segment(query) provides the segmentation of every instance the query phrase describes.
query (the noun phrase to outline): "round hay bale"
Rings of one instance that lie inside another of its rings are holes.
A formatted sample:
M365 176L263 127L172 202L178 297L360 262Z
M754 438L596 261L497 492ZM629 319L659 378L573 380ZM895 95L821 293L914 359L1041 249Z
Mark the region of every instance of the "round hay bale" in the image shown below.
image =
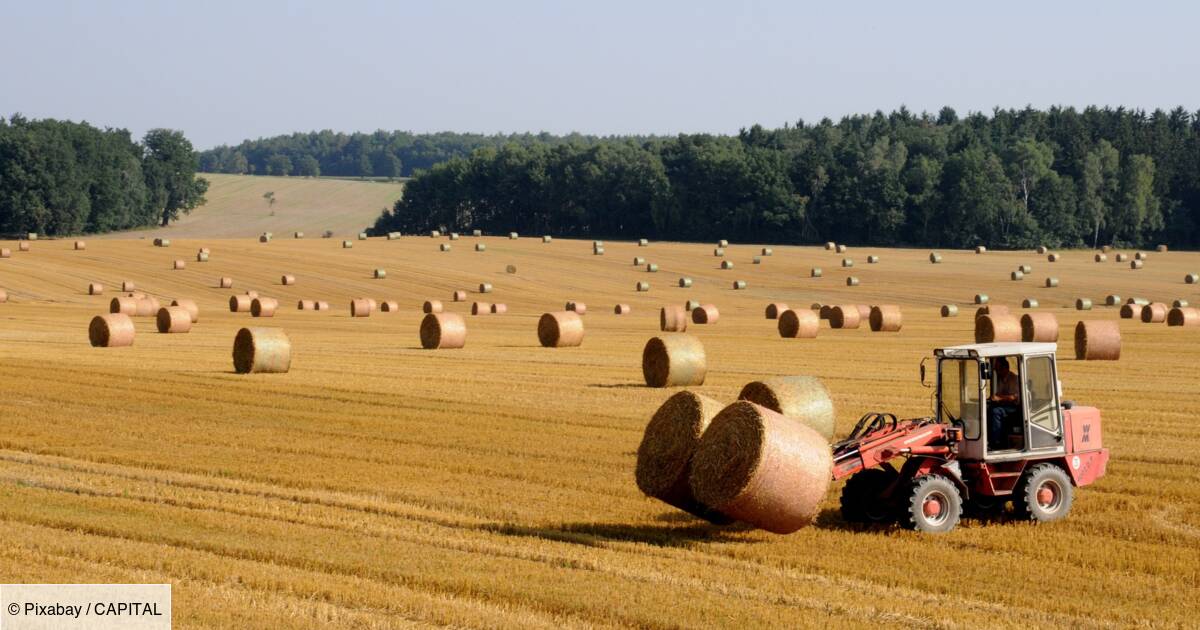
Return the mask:
M729 243L726 239L722 239L718 241L718 246L722 248L729 247Z
M881 258L877 255L868 255L867 260L868 264L875 264L879 263L880 259Z
M188 299L176 299L171 302L171 307L181 307L188 311L191 323L198 323L199 315L199 309L194 300Z
M818 278L822 277L822 269L819 267L813 267L810 271L810 277L814 278Z
M86 250L86 242L82 241L74 241L74 250L79 251Z
M1075 330L1075 360L1119 360L1121 351L1121 340L1119 324L1115 321L1108 320L1104 321L1078 321Z
M275 298L261 297L252 299L250 310L252 316L256 318L263 317L273 317L278 307L278 302Z
M39 237L38 233L34 232L29 232L27 235L27 240L32 241L36 241Z
M1107 255L1103 253L1097 253L1094 257L1094 261L1098 263L1107 262Z
M691 311L692 322L696 324L715 324L719 319L719 312L716 306L712 304L702 304Z
M209 261L209 254L204 252L198 252L196 255L197 262L204 263Z
M648 247L649 243L648 239L642 238L638 240L638 246L641 247Z
M835 249L836 253L844 253L846 252L848 248L846 245L842 244L838 244Z
M487 302L476 301L472 303L471 310L471 315L478 316L486 315L491 313L491 304Z
M325 301L316 301L314 306L314 310L319 311L329 311L330 307L329 303Z
M726 270L733 269L734 265L731 261L727 260L723 260L720 266L721 269Z
M771 320L777 319L782 312L788 310L788 305L784 303L769 303L765 310L765 318Z
M1114 262L1118 263L1122 263L1128 261L1128 256L1123 253L1118 253L1115 257Z
M843 258L840 265L844 268L849 268L854 266L853 260L849 258Z
M441 231L439 230L431 230L430 233L430 237L433 238L437 238L441 237Z
M380 268L376 268L373 272L374 279L386 279L387 273L385 269Z
M122 314L128 316L136 316L137 310L137 299L128 297L114 297L110 302L109 310L110 314Z
M493 303L491 306L491 314L507 314L507 305L502 303Z
M596 256L604 255L605 251L606 250L602 247L596 247L593 251L593 255L598 255Z
M795 311L790 309L785 309L779 314L777 327L781 338L816 338L818 333L820 320L817 314L810 310Z
M713 250L713 255L716 257L723 257L725 253L724 249L718 247Z
M219 280L219 288L226 289L233 287L233 279L229 277L221 277Z
M747 401L766 408L790 419L798 421L819 434L827 440L832 439L835 433L835 410L828 391L820 380L813 376L794 376L774 377L749 383L743 387L738 396L738 401Z
M869 305L861 304L856 304L855 307L858 311L861 322L869 322L871 312L871 308Z
M646 427L637 452L635 479L638 487L644 494L705 519L719 523L729 522L728 518L702 504L694 498L688 481L692 456L711 420L722 408L721 403L690 391L681 391L668 398L658 409Z
M1172 302L1172 308L1187 308L1190 306L1187 300L1177 299Z
M810 304L810 310L819 312L826 306L819 302L814 302Z
M836 246L837 245L833 242L826 242L824 246L825 250L830 251L835 250Z
M291 347L290 340L281 328L247 327L239 330L235 337L233 349L233 359L235 371L240 374L253 373L288 373L291 362Z
M987 248L985 246L979 245L980 246L976 246L975 251L976 254L984 254L987 252Z
M236 313L243 312L249 312L251 307L252 297L245 295L235 295L230 297L229 304L230 312Z
M838 306L833 306L830 310L828 319L830 323L830 327L834 329L858 329L862 319L860 313L856 305L840 305Z
M1141 310L1141 319L1143 323L1165 323L1169 310L1166 304L1155 302L1143 306Z
M1010 277L1011 281L1019 281L1023 280L1024 274L1019 270L1011 272Z
M990 297L986 294L980 293L974 296L974 303L978 305L988 304Z
M1168 250L1168 246L1165 244L1160 244L1156 247L1156 251L1160 253L1166 253Z
M642 362L643 373L646 384L651 387L693 386L703 385L706 374L706 357L704 347L698 338L684 333L674 333L651 338L644 347Z
M857 277L851 276L846 278L846 285L850 287L859 286L860 281Z
M357 318L370 316L373 308L370 300L363 298L351 299L350 308L351 317Z
M94 316L89 325L89 339L92 347L125 347L133 345L135 334L135 325L127 313L115 312L110 314Z
M581 302L571 301L567 301L564 307L564 310L575 312L581 315L586 314L587 308L586 304Z
M735 290L742 290L746 289L747 285L746 281L742 280L735 280L732 284L732 288Z
M763 247L760 251L761 256L772 256L773 254L773 248Z
M538 322L537 333L540 344L544 347L579 347L584 339L584 326L582 318L578 313L569 311L543 313Z
M646 260L644 257L636 256L633 259L633 265L637 266L646 265Z
M653 273L658 272L659 266L655 263L650 263L646 265L646 272Z
M1048 250L1046 246L1040 246L1036 248L1036 253L1040 254L1041 255L1047 254Z
M1057 342L1059 336L1058 321L1053 313L1025 313L1021 319L1021 342L1044 342L1048 343Z
M198 249L198 253L202 253L207 255L212 253L208 247L202 247Z
M18 252L29 252L31 248L30 242L25 241L18 241Z
M1059 286L1059 279L1056 277L1047 277L1045 281L1045 288L1054 288Z
M630 313L631 309L630 305L626 304L617 304L614 308L614 314L619 315L625 315Z
M1135 305L1140 306L1144 306L1151 303L1147 298L1133 297L1127 299L1126 303Z
M297 301L297 310L316 310L316 305L315 301L311 300L301 300Z
M491 293L493 289L492 283L488 283L480 283L478 287L478 292L481 294Z
M1093 304L1091 300L1087 298L1078 298L1075 303L1076 310L1092 310Z
M449 239L453 241L455 240L459 240L460 236L459 233L455 232L451 232L449 235Z
M512 274L516 274L517 272L517 267L514 265L507 265L506 268L506 273Z
M1000 305L988 304L977 309L975 313L975 318L977 319L985 315L1010 315L1011 312L1008 306Z
M473 237L482 237L483 235L482 230L476 229L475 228L472 232Z
M1133 319L1136 317L1140 317L1141 307L1133 304L1126 304L1121 307L1119 314L1121 319Z
M483 243L476 243L473 249L477 252L482 252L486 251L486 245ZM449 245L446 243L444 252L449 249Z
M1190 307L1175 307L1170 310L1167 317L1167 322L1168 326L1193 326L1200 325L1200 310Z
M439 251L444 252L451 251L452 248L450 244L446 243L440 243L439 246ZM477 247L477 251L480 251Z
M544 244L548 244L552 242L552 237L549 235L543 235L542 237L542 241Z
M640 281L636 283L636 291L641 292L648 292L650 289L650 283Z
M700 302L696 300L686 300L684 308L688 317L690 318L690 313L694 310L700 306Z
M159 309L156 316L156 326L159 333L167 334L186 333L190 331L193 322L190 314L186 308L175 306L164 307Z
M819 309L818 308L819 319L823 320L827 320L829 319L833 309L833 306L829 305L821 305Z
M464 319L459 315L452 313L430 313L425 315L420 326L420 336L421 344L424 349L456 349L465 347L467 331Z
M1029 309L1034 309L1039 307L1039 304L1037 300L1033 298L1025 298L1022 302L1022 308Z
M148 296L136 299L137 308L136 317L153 317L161 307L159 301L153 297Z
M1143 261L1148 259L1148 255L1140 251L1135 253L1134 259L1139 261Z
M294 285L296 282L295 276L291 275L281 275L281 285L287 286Z
M877 305L870 308L869 323L870 327L873 332L898 332L902 326L902 313L899 305Z
M304 237L304 233L300 231L296 231L295 233L294 231L294 239L303 239ZM389 233L389 241L391 235Z
M134 282L130 281L123 281L121 287L122 285L122 292L131 292L136 290L136 286Z
M1143 268L1144 264L1142 260L1134 260L1130 262L1130 268L1133 270L1138 270Z
M688 322L688 314L690 310L678 305L668 305L660 308L660 330L666 332L682 332L686 331Z
M1106 306L1115 306L1121 304L1121 298L1119 295L1111 294L1106 296L1105 301Z
M443 312L443 304L438 300L428 300L423 303L422 312L426 314L434 314Z
M1110 245L1105 245L1101 247L1101 251L1104 253L1109 253L1112 249Z
M929 259L932 264L937 264L942 262L942 256L938 253L932 251L929 255Z
M519 238L519 234L516 232L510 232L508 236L509 240L516 240Z
M89 283L88 288L88 295L102 295L104 292L104 288L102 284L96 283Z
M354 245L353 241L348 240L344 240L342 243L342 248L347 249L353 248L353 244Z
M958 309L957 305L948 304L942 306L940 310L941 317L945 318L952 317L956 317L958 314Z
M1193 273L1185 274L1184 280L1185 284L1190 284L1188 285L1196 284L1200 284L1200 274Z
M248 290L243 293L250 298L253 299L259 297L258 291Z
M387 313L394 313L399 311L399 306L397 301L383 301L380 305L380 311Z
M594 249L604 247L604 242L599 240L595 240L591 243Z
M680 277L677 285L681 288L689 288L693 285L693 280L688 277Z
M467 291L457 290L452 293L452 301L457 302L462 302L466 301L467 297Z
M1010 315L988 314L975 319L975 343L1017 342L1021 340L1021 326L1019 320L1014 316Z
M271 239L271 237L265 234L261 235L260 234L259 241L261 243L269 243Z
M689 483L697 500L725 515L774 533L784 534L793 532L812 522L829 489L833 464L831 450L826 440L818 433L802 423L748 401L739 401L723 409L711 422L693 456Z

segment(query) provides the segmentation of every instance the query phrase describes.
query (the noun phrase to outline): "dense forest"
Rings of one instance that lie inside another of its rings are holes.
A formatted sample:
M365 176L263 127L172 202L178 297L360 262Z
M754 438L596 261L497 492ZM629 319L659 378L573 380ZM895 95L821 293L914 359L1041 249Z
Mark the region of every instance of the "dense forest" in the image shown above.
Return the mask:
M51 120L28 120L18 115L6 120L0 117L0 233L60 235L125 229L169 222L203 203L208 182L195 176L198 158L190 142L178 131L155 129L148 132L141 143L134 142L128 131L121 129L98 129L86 123Z
M404 177L456 157L466 157L479 148L511 145L528 146L536 145L553 146L566 144L591 145L604 140L600 137L575 134L557 136L546 133L534 134L489 135L446 132L431 134L416 134L402 131L346 134L326 130L318 132L300 133L263 139L245 141L234 147L222 146L200 153L200 168L202 172L283 176L321 176L391 178Z
M692 135L664 138L509 143L478 148L468 156L454 157L417 172L399 202L377 220L376 232L472 228L579 236L708 240L726 238L749 242L814 242L833 240L852 244L1009 247L1172 244L1186 247L1200 245L1200 112L1056 108L995 111L961 117L947 107L935 115L896 111L766 129L756 125L735 136Z

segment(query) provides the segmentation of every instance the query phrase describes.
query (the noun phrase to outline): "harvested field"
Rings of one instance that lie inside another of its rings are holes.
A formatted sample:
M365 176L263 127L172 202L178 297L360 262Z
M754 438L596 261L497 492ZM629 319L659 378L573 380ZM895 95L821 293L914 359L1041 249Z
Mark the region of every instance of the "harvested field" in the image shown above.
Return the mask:
M855 268L863 285L849 288L835 252L775 245L768 265L738 265L749 287L736 292L712 260L710 244L607 242L612 256L594 257L586 241L485 238L487 255L464 246L439 254L426 236L356 241L353 250L321 238L256 241L257 227L243 240L194 239L172 232L168 250L137 240L90 238L86 251L73 251L71 240L39 240L32 251L0 262L0 378L5 385L4 439L0 447L0 575L21 582L172 582L178 627L278 627L436 625L508 627L895 627L1099 627L1194 625L1200 546L1200 486L1190 454L1200 449L1189 397L1200 361L1200 328L1121 320L1106 294L1200 303L1199 287L1181 281L1200 267L1200 254L1174 251L1156 255L1136 274L1121 264L1096 265L1090 251L1066 251L1052 269L1070 296L1007 280L1018 264L1046 265L1033 252L939 250L944 263L931 266L927 250L873 250L887 263ZM643 495L633 480L637 450L650 417L677 389L647 389L639 367L644 344L659 333L659 308L691 299L721 305L719 325L688 327L704 343L708 374L696 393L730 403L750 381L795 374L819 376L831 393L839 438L868 410L910 417L932 413L916 365L935 347L973 341L973 294L984 291L998 304L1017 305L1033 291L1060 323L1060 372L1065 398L1101 408L1112 458L1106 478L1079 492L1070 518L1050 525L969 518L945 537L844 524L837 508L841 483L833 483L812 525L787 536L710 524ZM329 312L281 308L268 323L287 332L292 360L288 374L234 374L230 353L238 329L262 322L227 309L232 290L216 287L220 276L236 277L236 291L257 290L289 305L303 299L335 304ZM186 295L204 314L187 335L156 335L154 318L133 318L138 341L125 349L92 348L85 331L127 278L164 304ZM822 327L816 339L783 339L762 309L770 304L896 304L904 313L903 329L890 335ZM493 298L509 307L504 317L470 318L470 344L452 352L420 349L421 300L440 297L447 312L465 315L471 302L449 302L453 290L493 282ZM567 299L591 304L585 345L562 352L544 350L533 333L541 313L561 309ZM1074 361L1073 326L1079 318L1117 321L1122 336L1120 361ZM648 250L666 275L694 279L690 289L664 285L650 294L629 291L644 271L628 263ZM393 316L351 320L348 301L365 295L403 305ZM173 272L171 253L213 249L211 262ZM759 246L735 244L727 255L743 260ZM1074 299L1085 295L1096 304L1087 314L1074 311ZM109 295L87 296L89 281L110 286ZM958 305L959 318L939 318L942 304ZM394 270L385 283L369 277L374 267ZM298 286L280 286L284 272L305 280ZM811 267L831 269L824 279L810 280ZM632 307L628 315L611 314L618 301ZM938 572L909 571L936 562Z

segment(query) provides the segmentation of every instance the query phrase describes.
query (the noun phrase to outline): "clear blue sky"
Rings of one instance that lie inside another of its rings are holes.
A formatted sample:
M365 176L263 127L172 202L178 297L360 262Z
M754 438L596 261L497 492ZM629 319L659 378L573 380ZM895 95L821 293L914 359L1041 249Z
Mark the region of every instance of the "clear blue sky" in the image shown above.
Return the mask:
M1144 108L1200 107L1200 4L1131 2L653 2L386 2L224 2L83 2L0 0L0 114L64 118L129 129L139 136L153 126L183 129L199 148L299 130L528 131L615 133L733 132L757 122L767 126L906 106L917 112L950 105L961 113L1004 107L1095 104Z

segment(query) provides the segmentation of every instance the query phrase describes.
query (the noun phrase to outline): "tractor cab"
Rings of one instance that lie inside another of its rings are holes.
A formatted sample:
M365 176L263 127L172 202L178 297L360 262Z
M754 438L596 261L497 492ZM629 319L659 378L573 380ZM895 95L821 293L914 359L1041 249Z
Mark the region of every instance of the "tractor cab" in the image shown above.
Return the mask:
M937 416L940 421L963 427L958 454L963 461L998 462L1066 453L1065 433L1060 384L1057 377L1056 343L987 343L942 348L934 351L937 362Z

